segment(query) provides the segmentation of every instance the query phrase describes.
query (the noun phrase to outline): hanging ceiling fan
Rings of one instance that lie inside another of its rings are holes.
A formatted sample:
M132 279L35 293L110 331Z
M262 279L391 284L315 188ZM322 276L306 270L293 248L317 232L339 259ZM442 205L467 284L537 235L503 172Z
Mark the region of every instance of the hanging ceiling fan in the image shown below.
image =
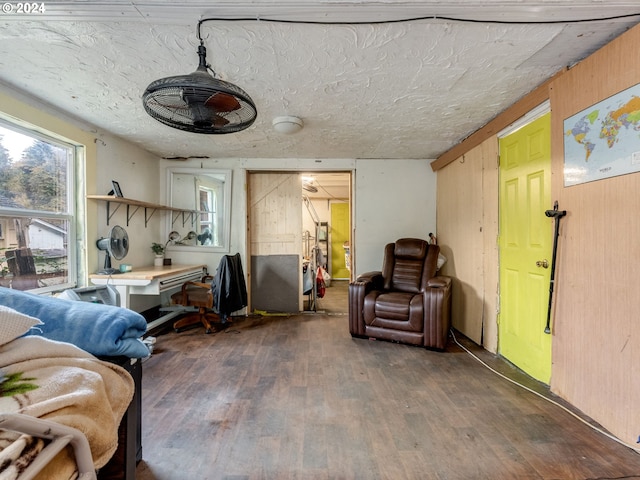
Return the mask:
M103 275L109 275L119 273L118 269L112 268L111 261L112 255L117 261L122 259L128 254L129 245L128 234L124 229L116 224L109 232L108 237L97 240L96 244L99 250L102 250L106 252L104 265L104 268L96 273Z
M239 87L215 77L215 73L206 62L206 49L200 33L201 20L198 24L197 34L200 44L198 48L199 65L192 74L169 77L157 80L149 84L142 97L143 106L151 117L164 124L174 128L195 133L208 134L224 134L237 132L246 129L254 123L257 115L255 104L249 95Z

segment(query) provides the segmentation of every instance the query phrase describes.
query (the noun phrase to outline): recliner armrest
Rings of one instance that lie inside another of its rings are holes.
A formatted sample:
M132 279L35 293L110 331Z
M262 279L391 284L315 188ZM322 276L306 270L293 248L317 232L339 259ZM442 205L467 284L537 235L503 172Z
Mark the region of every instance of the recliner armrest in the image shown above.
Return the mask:
M381 271L372 271L361 274L357 277L356 282L366 284L371 284L366 287L367 291L371 289L383 289L384 282Z
M437 288L450 287L451 283L451 278L446 276L436 276L428 280L427 285L428 287L433 288Z
M364 299L367 293L375 289L382 289L383 283L382 271L373 271L359 275L355 281L349 284L348 290L349 312L349 326L351 335L356 336L364 336L365 332L365 327L363 317L363 311Z
M428 280L427 287L423 293L424 299L425 311L430 312L428 316L425 316L425 327L424 346L438 350L444 350L447 343L448 332L450 327L451 319L452 278L447 276L437 276Z

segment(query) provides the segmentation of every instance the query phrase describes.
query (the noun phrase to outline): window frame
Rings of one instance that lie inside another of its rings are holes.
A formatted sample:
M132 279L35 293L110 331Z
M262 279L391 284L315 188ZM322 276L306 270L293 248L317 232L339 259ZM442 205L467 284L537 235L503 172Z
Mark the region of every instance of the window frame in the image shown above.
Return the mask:
M167 187L167 202L173 208L182 208L184 205L176 205L177 193L173 181L173 176L182 174L193 175L196 180L194 186L192 201L199 207L199 200L200 184L197 179L198 176L210 176L223 178L223 185L217 195L216 206L216 212L206 212L215 215L213 222L218 230L217 235L218 245L197 245L171 244L167 246L167 250L186 251L205 253L205 252L228 253L230 249L231 207L232 173L231 169L216 169L181 167L171 167L166 169ZM189 230L194 230L193 225L181 215L167 215L166 227L165 227L167 239L170 232L176 230L183 235ZM195 215L199 226L200 214ZM215 191L207 187L202 187L206 190Z
M65 212L55 212L7 207L0 207L0 216L7 217L17 217L66 221L68 228L66 235L66 246L67 277L65 282L48 286L25 290L34 294L51 293L78 286L78 274L83 261L82 239L77 236L82 229L82 206L79 201L77 185L85 162L86 154L84 146L47 129L31 124L0 111L0 126L6 129L52 145L67 150L66 161L67 167Z

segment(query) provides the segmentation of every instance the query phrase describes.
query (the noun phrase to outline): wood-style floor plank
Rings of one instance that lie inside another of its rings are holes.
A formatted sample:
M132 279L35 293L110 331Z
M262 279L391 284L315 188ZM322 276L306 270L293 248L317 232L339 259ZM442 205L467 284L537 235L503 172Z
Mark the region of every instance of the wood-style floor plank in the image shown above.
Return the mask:
M226 330L208 336L200 329L158 335L154 353L143 365L143 460L137 467L137 480L288 480L365 480L414 479L419 480L518 479L522 480L640 478L640 455L596 432L561 409L489 371L451 341L445 353L385 342L350 338L347 315L326 310L320 314L237 318ZM528 387L552 398L547 389L507 363L476 346L473 351L505 375L526 383ZM473 349L471 342L460 337L462 343Z

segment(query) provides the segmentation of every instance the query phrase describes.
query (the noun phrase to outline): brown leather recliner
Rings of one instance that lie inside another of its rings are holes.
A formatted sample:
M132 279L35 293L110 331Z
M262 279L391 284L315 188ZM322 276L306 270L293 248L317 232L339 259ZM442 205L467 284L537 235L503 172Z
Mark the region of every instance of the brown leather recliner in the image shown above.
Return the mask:
M389 244L385 247L382 271L369 272L361 275L349 285L349 324L350 332L353 337L374 338L421 346L442 351L446 346L450 324L451 298L451 277L436 276L439 247L421 239L405 238Z

